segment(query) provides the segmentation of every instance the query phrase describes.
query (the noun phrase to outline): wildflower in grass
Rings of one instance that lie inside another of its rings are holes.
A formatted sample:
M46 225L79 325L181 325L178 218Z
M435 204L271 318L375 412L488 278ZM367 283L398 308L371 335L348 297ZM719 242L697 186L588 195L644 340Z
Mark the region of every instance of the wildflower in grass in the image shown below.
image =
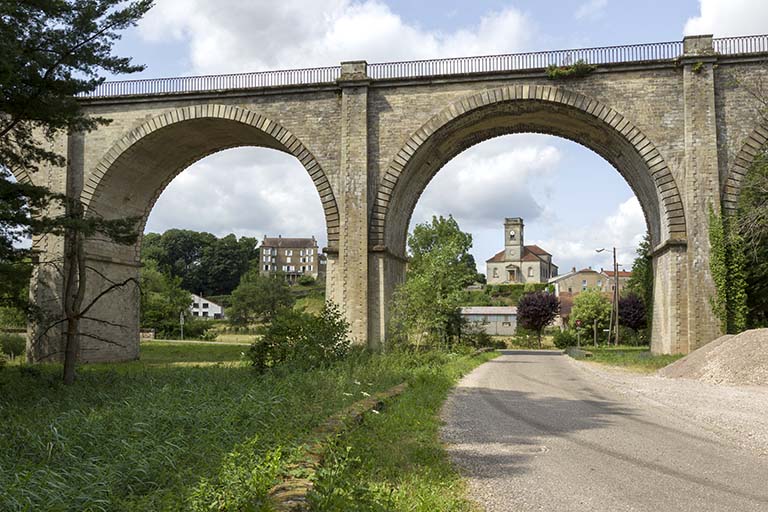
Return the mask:
M372 396L368 393L364 391L361 391L361 394L367 397L368 397Z
M351 396L349 397L353 396L353 394L345 392L342 394L345 396Z

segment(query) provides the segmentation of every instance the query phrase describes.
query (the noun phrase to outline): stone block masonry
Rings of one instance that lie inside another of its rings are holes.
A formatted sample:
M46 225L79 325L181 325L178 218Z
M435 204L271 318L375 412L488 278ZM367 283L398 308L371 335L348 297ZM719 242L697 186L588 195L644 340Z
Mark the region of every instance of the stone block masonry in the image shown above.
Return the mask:
M382 64L372 70L364 61L346 62L335 71L334 80L309 79L279 86L83 98L85 112L112 119L111 125L55 143L68 160L66 169L48 169L32 177L58 191L71 190L76 183L89 212L111 218L137 215L145 221L165 185L192 163L214 152L236 146L259 146L282 150L301 161L322 202L328 235L328 296L344 309L356 341L376 348L385 342L392 293L405 276L407 227L417 201L429 181L454 156L472 145L502 134L533 132L560 136L585 145L609 161L627 181L641 202L654 247L654 285L653 351L661 353L686 353L717 337L719 328L708 302L715 290L709 271L707 207L733 209L750 162L768 138L768 129L751 90L768 78L768 52L716 52L711 36L685 38L679 57L604 63L588 76L552 81L541 68L510 67L485 71L405 73L382 79ZM83 338L83 360L126 360L138 357L139 305L137 290L127 288L112 295L96 312L110 324L86 325L97 337L115 339L120 344L106 344ZM92 239L87 248L89 265L110 280L138 277L140 245L124 247ZM41 267L35 274L32 290L42 308L54 316L61 300L61 275ZM42 322L31 329L41 340L33 353L35 360L56 359L62 342L60 329L46 330ZM54 236L40 240L41 260L62 259L63 245ZM416 70L445 63L392 63L392 69ZM97 294L104 281L94 278L90 295Z

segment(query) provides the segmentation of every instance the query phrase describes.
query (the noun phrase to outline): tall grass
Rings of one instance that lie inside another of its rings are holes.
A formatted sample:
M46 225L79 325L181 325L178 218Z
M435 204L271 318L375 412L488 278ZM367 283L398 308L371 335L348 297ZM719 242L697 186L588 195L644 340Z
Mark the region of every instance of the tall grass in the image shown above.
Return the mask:
M432 353L431 364L420 364L410 376L408 390L379 414L368 414L363 425L346 435L339 437L326 453L326 463L319 473L311 497L316 510L327 512L340 512L344 511L371 512L377 511L470 512L478 509L466 498L465 486L458 473L451 465L438 435L440 426L439 411L447 394L459 377L484 361L497 356L494 352L471 358Z
M323 419L365 395L413 378L423 369L444 363L430 361L430 354L355 355L334 367L308 372L293 372L289 368L259 376L240 360L240 347L209 345L151 344L142 347L142 361L120 365L110 364L84 366L75 385L66 387L59 384L59 367L10 366L0 370L0 511L168 511L264 510L264 497L278 475L291 461L298 441Z

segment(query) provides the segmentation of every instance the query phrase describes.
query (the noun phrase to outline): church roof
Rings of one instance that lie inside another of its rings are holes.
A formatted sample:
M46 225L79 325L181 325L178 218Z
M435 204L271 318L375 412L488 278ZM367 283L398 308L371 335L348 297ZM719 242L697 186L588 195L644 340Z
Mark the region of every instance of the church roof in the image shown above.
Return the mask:
M541 256L548 255L552 255L537 245L525 245L521 261L542 261ZM508 261L505 256L505 250L502 250L491 258L485 261L486 263L501 262Z

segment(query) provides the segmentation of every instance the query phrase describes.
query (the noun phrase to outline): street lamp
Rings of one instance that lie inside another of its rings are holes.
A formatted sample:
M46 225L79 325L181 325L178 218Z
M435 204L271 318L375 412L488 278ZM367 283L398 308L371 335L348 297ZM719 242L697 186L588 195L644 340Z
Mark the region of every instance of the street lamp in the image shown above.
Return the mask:
M613 264L614 282L612 302L612 308L609 326L609 342L610 340L610 334L613 329L615 329L615 333L614 342L617 347L619 343L619 320L618 316L619 312L619 289L618 266L616 256L616 248L614 245L613 250ZM603 248L594 250L598 253L605 251L605 248Z

